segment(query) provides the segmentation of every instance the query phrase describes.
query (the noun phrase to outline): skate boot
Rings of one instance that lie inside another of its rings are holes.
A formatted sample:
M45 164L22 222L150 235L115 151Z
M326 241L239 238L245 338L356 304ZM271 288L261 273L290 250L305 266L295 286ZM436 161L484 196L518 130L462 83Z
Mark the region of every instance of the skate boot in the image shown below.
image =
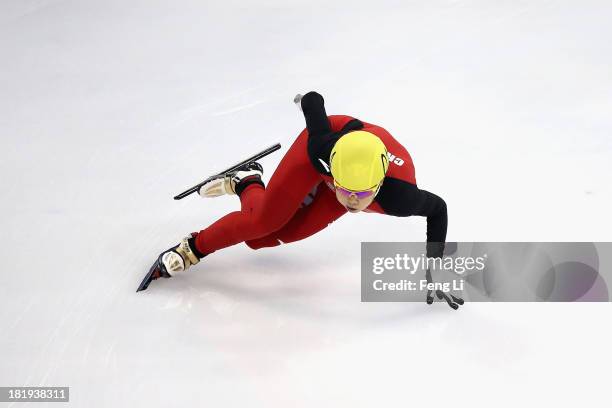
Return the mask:
M263 185L261 178L263 174L263 168L258 162L249 162L235 171L230 173L219 175L219 177L212 180L202 186L197 192L203 197L217 197L223 195L240 195L243 190L249 185L255 183Z
M155 262L152 266L140 285L137 291L145 290L149 286L150 282L159 278L169 278L188 269L192 265L197 264L204 255L199 252L195 247L195 241L196 233L192 233L190 236L183 238L179 244L161 253Z

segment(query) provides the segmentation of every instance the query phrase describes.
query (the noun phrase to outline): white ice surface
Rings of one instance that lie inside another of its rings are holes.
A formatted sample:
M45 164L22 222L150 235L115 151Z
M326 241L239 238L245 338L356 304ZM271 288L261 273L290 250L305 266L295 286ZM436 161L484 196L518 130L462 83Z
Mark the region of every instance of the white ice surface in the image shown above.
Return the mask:
M451 406L455 407L586 406L609 399L611 304L469 304L456 313L442 304L360 304L359 242L424 240L425 220L349 214L311 239L269 250L253 251L241 244L210 256L184 277L153 283L148 291L136 295L135 288L157 254L189 232L201 229L237 206L236 198L171 200L174 194L242 157L278 141L286 149L305 124L291 101L295 93L316 89L325 96L329 114L349 114L385 127L412 152L420 186L444 196L449 208L449 241L603 241L611 239L612 83L612 4L606 1L321 1L1 0L0 11L0 386L70 385L72 407L296 407ZM283 154L278 153L262 161L268 178Z

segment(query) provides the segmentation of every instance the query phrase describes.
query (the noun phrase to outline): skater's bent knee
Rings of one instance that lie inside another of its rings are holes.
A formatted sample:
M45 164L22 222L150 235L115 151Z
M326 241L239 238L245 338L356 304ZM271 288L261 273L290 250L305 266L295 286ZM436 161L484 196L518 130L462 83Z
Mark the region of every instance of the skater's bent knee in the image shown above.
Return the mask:
M253 240L245 241L245 244L250 248L254 250L257 250L263 248L279 246L281 243L278 239L274 238L266 237L262 238Z

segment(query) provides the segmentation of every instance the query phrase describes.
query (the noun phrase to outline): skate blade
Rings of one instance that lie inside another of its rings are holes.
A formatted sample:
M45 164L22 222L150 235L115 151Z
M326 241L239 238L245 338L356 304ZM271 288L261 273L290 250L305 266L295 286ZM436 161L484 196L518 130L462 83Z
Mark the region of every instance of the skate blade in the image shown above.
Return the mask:
M155 262L151 267L148 273L147 273L142 281L139 286L136 292L142 291L147 289L150 283L152 282L154 273L158 270L159 266L159 259L155 261Z

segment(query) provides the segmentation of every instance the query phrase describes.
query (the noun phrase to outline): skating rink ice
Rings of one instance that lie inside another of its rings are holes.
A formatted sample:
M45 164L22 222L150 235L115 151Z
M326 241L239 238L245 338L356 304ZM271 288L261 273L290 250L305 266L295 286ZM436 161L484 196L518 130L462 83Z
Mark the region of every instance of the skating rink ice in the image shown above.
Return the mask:
M0 353L0 386L71 386L69 407L330 407L449 406L458 407L587 406L608 400L612 336L610 303L469 303L455 312L442 303L360 303L360 242L425 240L425 219L349 213L312 239L256 252L242 244L211 255L183 276L153 283L145 293L134 291L156 256L191 231L198 231L239 206L235 196L206 200L194 195L177 202L171 197L200 180L273 143L282 142L282 150L263 160L266 181L305 123L292 101L295 94L316 90L325 96L328 114L348 114L384 127L406 146L414 159L419 186L443 196L449 207L448 241L611 241L612 81L612 5L605 1L321 1L3 0L0 4ZM20 403L13 407L38 407L46 404Z

